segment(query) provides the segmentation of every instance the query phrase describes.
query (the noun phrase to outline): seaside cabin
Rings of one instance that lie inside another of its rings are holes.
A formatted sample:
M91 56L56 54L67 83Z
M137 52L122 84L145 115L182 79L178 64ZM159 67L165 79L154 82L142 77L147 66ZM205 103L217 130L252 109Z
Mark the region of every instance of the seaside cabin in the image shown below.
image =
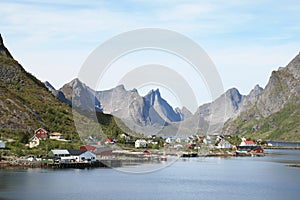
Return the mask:
M68 152L70 153L70 157L71 156L73 161L78 162L95 162L96 160L96 154L93 153L89 151L85 150L79 150L69 149Z
M51 150L48 156L53 157L55 157L61 160L61 162L65 163L74 162L92 162L96 161L96 155L93 153L89 151L85 150L63 149L60 149L56 150Z
M40 128L36 130L34 135L37 137L37 138L46 140L48 137L48 131L43 128Z
M4 141L0 140L0 149L5 149L6 147L6 145Z
M256 145L253 141L249 140L246 140L246 138L242 138L242 141L239 146L256 146Z
M70 154L68 150L64 149L54 149L56 150L51 150L48 154L49 156L64 157L70 157Z
M260 146L238 146L236 151L237 155L245 154L249 154L250 156L250 154L257 155L263 155L264 153L264 149Z
M64 139L62 134L58 132L53 132L55 133L50 133L49 135L49 139L56 140L60 140Z
M35 134L29 141L29 148L33 148L39 146L40 142L40 140Z
M139 139L135 141L135 148L146 148L147 146L147 141L142 139Z
M217 148L222 149L228 149L232 147L231 143L225 140L222 140L218 143Z

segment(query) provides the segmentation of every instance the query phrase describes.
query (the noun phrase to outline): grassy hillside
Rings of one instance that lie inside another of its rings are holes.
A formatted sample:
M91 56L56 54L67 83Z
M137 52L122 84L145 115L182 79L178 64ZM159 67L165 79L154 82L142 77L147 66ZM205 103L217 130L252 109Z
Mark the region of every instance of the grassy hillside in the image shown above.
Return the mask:
M285 105L283 109L265 118L260 115L257 109L253 108L244 113L232 122L225 125L225 129L231 129L230 131L233 133L237 133L242 136L266 140L283 141L287 141L300 142L300 104L296 103L290 103Z
M8 148L1 153L7 155L43 155L49 150L55 148L78 148L82 143L81 139L75 126L71 107L61 102L52 95L44 85L43 83L30 74L25 71L19 63L12 58L4 55L0 55L0 136L1 140L5 141ZM103 114L98 114L98 119L94 120L90 119L83 115L79 115L81 119L80 126L84 127L86 133L92 135L101 135L102 137L111 136L116 136L123 132L116 124L112 116ZM41 141L41 146L31 149L25 146L29 139L34 135L34 131L40 127L44 128L50 132L59 132L63 134L65 139L72 140L72 142L64 142L49 140ZM97 121L100 121L100 129Z

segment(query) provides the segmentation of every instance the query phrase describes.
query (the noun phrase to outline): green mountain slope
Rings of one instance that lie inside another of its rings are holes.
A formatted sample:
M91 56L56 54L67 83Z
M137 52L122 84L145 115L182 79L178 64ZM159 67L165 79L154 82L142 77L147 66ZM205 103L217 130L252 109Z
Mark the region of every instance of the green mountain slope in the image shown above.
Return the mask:
M29 154L43 154L47 149L56 148L78 148L82 143L74 124L72 111L71 107L55 98L50 91L46 88L44 84L29 73L25 71L21 65L14 59L4 45L0 34L0 132L1 140L4 140L10 150L5 151L6 154L16 154L20 155ZM35 130L42 127L51 132L58 132L63 133L65 139L71 139L71 143L46 140L38 148L30 149L25 145L33 135ZM122 132L116 124L112 116L103 114L99 117L99 121L102 128L101 134L113 134ZM82 119L82 127L83 125L89 134L97 134L99 129L95 130L91 129L96 122L84 116L80 116Z
M223 130L227 134L237 133L248 137L259 138L267 140L284 141L295 141L300 142L300 67L300 54L298 54L287 66L276 71L273 71L269 81L263 92L260 95L254 106L245 112L241 113L239 117L232 121L227 122Z

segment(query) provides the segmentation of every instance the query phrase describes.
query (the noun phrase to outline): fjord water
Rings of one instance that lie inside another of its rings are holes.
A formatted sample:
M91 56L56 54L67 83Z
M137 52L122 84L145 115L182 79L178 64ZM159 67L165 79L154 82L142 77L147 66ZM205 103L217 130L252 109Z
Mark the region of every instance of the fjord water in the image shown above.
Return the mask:
M226 200L242 199L245 200L262 199L266 200L287 199L299 199L300 195L300 168L287 166L290 164L300 164L300 150L269 150L267 156L263 157L207 158L198 158L180 159L173 164L161 170L149 173L135 174L121 172L122 168L118 170L114 169L103 168L82 170L78 169L54 170L44 169L31 169L15 170L4 169L0 170L0 199L7 199L11 200L16 199L48 199L79 200L83 199L120 200L133 200L137 199L144 200L162 199L167 200L183 199ZM131 166L132 170L139 167L150 167L146 164L138 166ZM163 163L157 165L166 165Z

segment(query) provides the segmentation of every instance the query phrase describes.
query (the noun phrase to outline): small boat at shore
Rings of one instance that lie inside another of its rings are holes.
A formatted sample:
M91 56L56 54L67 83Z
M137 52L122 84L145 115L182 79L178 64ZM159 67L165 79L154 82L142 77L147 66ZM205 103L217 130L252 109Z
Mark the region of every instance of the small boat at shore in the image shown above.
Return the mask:
M160 160L166 162L167 160L166 153L164 152L162 156L161 155Z
M236 155L237 156L264 156L264 149L260 146L237 146Z
M162 156L161 158L161 162L162 161L166 162L167 161L167 157L166 156Z

